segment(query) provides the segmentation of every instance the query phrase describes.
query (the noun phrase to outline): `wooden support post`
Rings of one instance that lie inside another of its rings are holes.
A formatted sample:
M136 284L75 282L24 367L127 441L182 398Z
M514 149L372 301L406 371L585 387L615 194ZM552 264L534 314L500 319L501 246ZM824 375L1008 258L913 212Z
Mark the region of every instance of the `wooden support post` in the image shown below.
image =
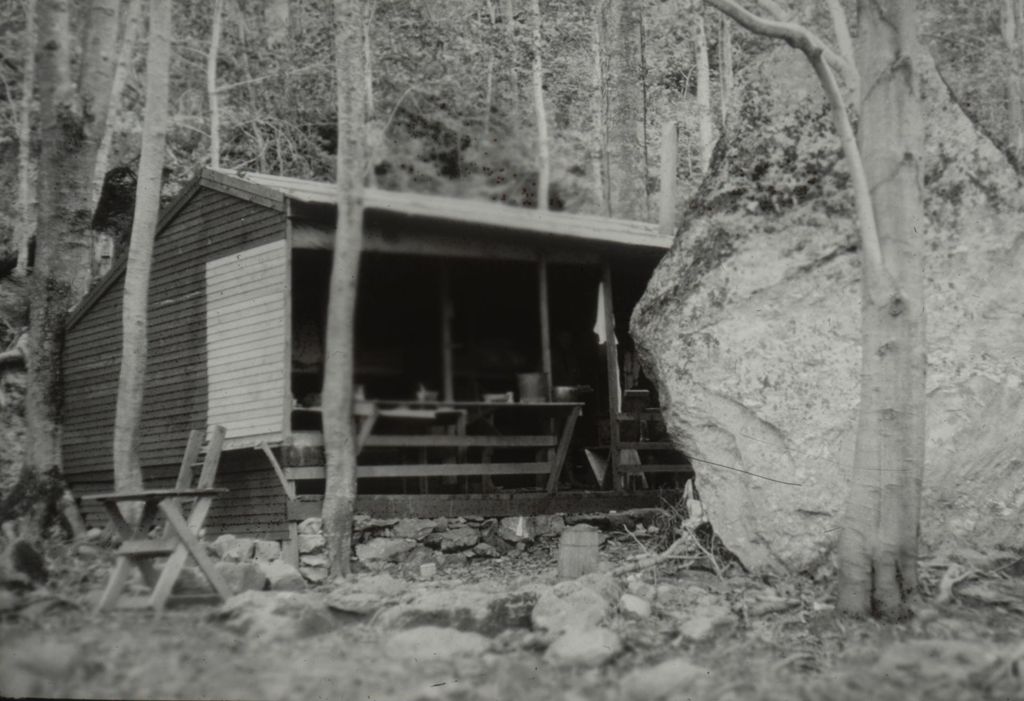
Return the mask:
M603 297L604 319L607 336L605 345L608 391L610 445L609 464L613 488L617 490L622 488L619 472L619 429L618 416L621 404L620 399L619 373L613 302L611 266L606 260L603 265L601 286Z
M541 368L545 376L546 390L546 399L550 400L552 396L552 366L549 299L548 272L548 265L546 257L541 255L538 264L539 303L541 354Z
M665 122L663 126L660 156L660 182L659 211L659 232L665 236L674 236L675 224L675 209L677 197L676 169L678 160L678 126L676 121L670 120Z
M547 260L543 253L538 259L538 284L541 351L541 366L544 377L545 391L545 399L549 401L553 398L553 390L550 321L548 275ZM555 421L552 419L547 422L548 433L553 433L555 428ZM555 452L552 448L547 453L547 459L553 462L555 458ZM537 485L541 487L542 479L538 477Z
M441 343L443 390L443 397L445 401L454 401L454 384L452 322L454 312L451 292L450 275L447 263L442 262L440 266L440 303L441 325Z

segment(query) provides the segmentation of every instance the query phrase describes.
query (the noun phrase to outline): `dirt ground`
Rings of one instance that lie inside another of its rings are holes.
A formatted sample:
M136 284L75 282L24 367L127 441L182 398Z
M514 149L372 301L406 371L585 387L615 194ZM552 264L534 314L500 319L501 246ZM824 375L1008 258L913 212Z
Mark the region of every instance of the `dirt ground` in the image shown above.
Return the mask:
M604 624L622 639L622 651L601 666L561 667L550 664L543 652L548 642L531 629L511 629L490 637L482 649L447 657L426 645L421 654L396 656L378 617L337 619L332 629L305 638L272 640L234 632L217 618L215 605L194 605L168 610L160 619L143 612L92 613L90 605L104 581L110 557L107 550L69 545L50 545L50 588L7 607L0 629L0 690L3 694L87 698L186 699L357 699L368 700L487 699L576 701L651 698L688 699L844 699L929 700L1024 699L1024 569L1018 555L969 553L931 558L923 563L925 594L912 621L896 624L838 619L832 611L832 576L827 571L818 583L808 578L766 579L745 574L734 564L718 575L693 560L671 561L617 578L624 591L648 592L654 607L649 617L630 616L617 609ZM555 542L550 540L497 559L451 563L426 582L411 578L394 565L391 575L408 580L409 591L447 589L457 597L461 588L542 586L556 583ZM684 659L704 671L681 688L659 691L636 680L654 680L659 672L648 669L671 659ZM617 532L602 544L602 561L614 566L631 560L652 543ZM711 609L728 612L728 621L693 639L680 634L686 621ZM314 592L328 594L333 587L325 584Z

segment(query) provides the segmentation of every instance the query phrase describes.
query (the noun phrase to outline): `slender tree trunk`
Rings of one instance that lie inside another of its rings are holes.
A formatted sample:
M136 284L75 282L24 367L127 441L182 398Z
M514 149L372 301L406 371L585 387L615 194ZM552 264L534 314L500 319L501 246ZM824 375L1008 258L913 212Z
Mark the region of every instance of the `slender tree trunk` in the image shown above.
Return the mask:
M698 8L694 22L696 63L697 67L697 105L701 172L706 173L710 164L714 141L710 93L710 73L708 53L708 47L703 14Z
M856 68L857 64L851 35L845 12L840 0L826 0L832 22L839 54L849 67L843 73L853 97L854 104L860 105L860 87L859 74Z
M217 86L217 68L222 30L224 0L214 0L210 47L207 57L206 74L206 85L210 117L210 165L215 168L220 167L220 99Z
M719 66L720 76L720 128L723 136L728 134L731 115L731 104L734 87L734 79L733 56L731 22L723 15L720 25L720 40L719 44L720 56Z
M877 280L865 274L862 310L862 388L851 490L839 545L840 574L838 607L844 613L898 618L906 614L908 598L916 592L920 493L925 451L925 384L926 362L923 275L923 137L915 3L911 0L860 0L859 9L860 51L858 65L864 96L860 117L860 139L868 185L871 191L885 273L900 286L894 293L884 295Z
M26 465L41 472L60 467L60 365L64 323L68 310L83 296L89 281L91 257L91 223L90 189L97 150L105 125L113 76L119 0L96 0L89 10L78 81L72 79L70 11L68 0L38 0L37 26L40 32L37 57L40 103L39 211L30 315L29 372L26 400L27 442Z
M220 95L217 91L217 60L220 55L220 37L224 14L224 0L213 0L213 24L210 33L210 51L206 56L206 96L210 106L210 165L216 168L220 168Z
M368 117L372 117L375 111L374 86L372 52L372 25L376 7L375 0L367 0L365 4L365 15L363 26L363 38L362 45L364 53L364 62L365 68L364 77L366 96L366 112Z
M538 179L536 205L538 209L547 210L549 205L550 189L550 145L543 87L543 67L541 51L542 45L542 21L539 0L531 0L532 32L532 82L537 130L537 157Z
M1024 25L1024 0L1003 0L1001 16L1001 28L1004 41L1010 55L1010 70L1006 72L1007 104L1008 108L1007 139L1010 154L1015 166L1020 170L1024 170Z
M647 174L643 168L642 117L643 97L642 93L640 55L640 4L629 0L605 0L601 17L603 21L602 33L606 55L604 60L607 109L607 141L608 163L605 175L608 181L609 209L612 216L643 220L649 219L646 192Z
M608 179L606 175L608 169L607 130L607 103L604 65L605 53L602 28L604 23L602 16L604 0L592 0L592 53L593 61L592 82L593 94L591 106L593 113L593 141L591 155L591 171L598 211L604 216L610 216L609 205Z
M17 232L15 243L18 252L15 272L20 275L26 275L31 242L36 232L37 209L36 194L36 166L33 154L33 107L35 96L36 49L37 45L36 8L36 0L25 0L26 25L24 35L25 48L22 93L22 99L19 111L18 134L18 213Z
M115 490L122 491L142 489L143 481L138 453L148 347L148 292L154 241L159 211L168 111L170 49L172 28L171 15L172 0L150 0L146 79L146 101L132 232L125 275L122 311L122 351L113 440L113 459Z
M334 0L338 130L337 179L338 206L327 322L325 375L323 390L323 422L326 456L326 482L322 516L332 577L350 574L353 512L356 495L356 450L352 416L353 405L354 333L355 308L362 240L363 216L362 194L366 167L365 143L364 56L361 45L364 0Z
M511 114L518 117L519 109L519 80L518 76L515 25L515 16L513 0L501 0L501 5L508 49L508 54L506 63L508 70L508 93L512 101L512 107Z
M122 104L122 98L128 75L130 65L138 35L141 18L142 0L128 0L122 36L114 72L110 98L112 114L108 119L97 153L92 183L91 202L94 208L99 201L106 175L109 168L109 159L117 120L116 115Z

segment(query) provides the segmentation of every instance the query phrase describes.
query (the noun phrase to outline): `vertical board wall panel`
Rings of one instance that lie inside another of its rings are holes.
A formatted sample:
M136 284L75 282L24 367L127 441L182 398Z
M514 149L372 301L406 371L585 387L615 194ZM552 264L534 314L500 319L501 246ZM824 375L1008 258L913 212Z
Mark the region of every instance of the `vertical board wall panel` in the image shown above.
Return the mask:
M282 432L282 403L288 389L282 370L286 364L284 318L287 302L285 241L278 240L206 262L206 304L207 332L208 422L226 427L227 445L255 445L262 437ZM239 370L239 360L256 359L247 372Z
M208 374L207 263L273 244L283 246L285 223L283 211L201 186L156 238L150 286L149 315L149 348L143 409L140 457L147 487L166 486L176 472L190 429L208 426ZM65 476L77 496L112 488L112 438L121 349L121 300L124 282L115 271L113 281L67 330L63 361L65 380L63 455ZM220 514L237 514L240 506L258 500L283 523L284 509L280 487L266 478L266 459L251 449L226 460L235 492L215 501L209 523L222 521ZM103 525L102 514L90 508L87 518L91 525ZM285 342L283 331L261 325L267 336L278 334L280 346ZM275 405L275 417L280 425L282 400L279 395ZM247 469L255 471L252 484L242 477ZM266 374L284 376L284 366ZM247 532L243 524L236 522L236 533ZM237 325L226 324L225 331L237 332ZM241 373L253 365L242 362ZM283 326L272 317L262 320ZM258 347L250 334L245 340ZM251 285L251 280L233 282Z

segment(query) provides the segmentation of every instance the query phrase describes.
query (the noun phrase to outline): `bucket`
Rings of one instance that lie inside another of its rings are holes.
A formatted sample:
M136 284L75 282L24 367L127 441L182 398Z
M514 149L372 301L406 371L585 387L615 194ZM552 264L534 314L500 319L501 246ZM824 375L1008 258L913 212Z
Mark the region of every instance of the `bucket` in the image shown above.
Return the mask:
M547 385L545 373L522 373L517 375L519 401L523 403L537 403L547 401Z
M572 579L598 570L600 559L599 552L600 534L597 529L592 526L582 524L563 529L560 539L558 555L558 571L559 579Z

